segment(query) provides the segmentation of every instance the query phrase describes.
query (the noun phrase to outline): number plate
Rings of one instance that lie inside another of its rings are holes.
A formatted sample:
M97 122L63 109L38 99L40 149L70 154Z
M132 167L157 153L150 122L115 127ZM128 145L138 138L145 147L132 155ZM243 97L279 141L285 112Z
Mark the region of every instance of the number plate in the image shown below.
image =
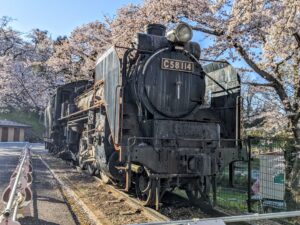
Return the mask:
M187 72L194 72L194 63L189 61L175 60L174 59L162 58L161 64L161 68L167 70L171 70Z

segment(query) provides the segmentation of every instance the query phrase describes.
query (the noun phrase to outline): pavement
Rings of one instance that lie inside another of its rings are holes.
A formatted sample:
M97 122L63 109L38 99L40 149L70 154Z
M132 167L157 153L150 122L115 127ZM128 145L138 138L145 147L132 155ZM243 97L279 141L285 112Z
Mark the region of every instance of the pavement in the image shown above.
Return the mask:
M80 224L70 206L65 200L63 195L56 181L40 159L35 155L32 156L33 172L33 182L32 184L33 200L30 204L32 217L20 218L18 221L23 225L75 225ZM0 196L8 185L11 174L17 165L21 149L24 144L8 143L9 144L0 143ZM43 154L47 152L41 144L33 144L33 153ZM0 201L0 213L5 208L4 204Z

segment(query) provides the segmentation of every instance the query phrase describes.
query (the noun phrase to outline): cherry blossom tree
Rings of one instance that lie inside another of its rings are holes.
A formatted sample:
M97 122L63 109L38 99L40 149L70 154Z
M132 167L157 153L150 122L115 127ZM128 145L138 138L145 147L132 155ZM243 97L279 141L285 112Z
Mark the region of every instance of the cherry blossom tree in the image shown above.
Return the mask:
M51 93L58 85L62 83L62 77L54 73L46 63L49 58L52 54L52 41L46 31L34 30L27 36L27 41L22 38L20 33L13 30L12 28L8 27L8 19L2 19L2 25L0 31L0 41L3 45L2 46L0 58L0 107L3 109L14 109L29 110L38 112L42 110L45 106Z
M0 20L0 65L1 69L0 86L0 102L1 108L17 108L25 110L30 109L36 111L40 111L45 107L49 97L56 87L66 82L81 79L91 79L93 75L96 61L98 54L106 50L111 43L110 39L111 37L110 32L103 23L97 21L79 27L74 30L69 37L59 37L55 42L51 39L47 31L42 31L38 29L33 30L24 39L24 35L12 29L9 25L10 19L5 17Z
M2 56L10 54L20 54L22 49L23 41L21 37L20 38L20 33L12 29L9 25L9 24L12 20L11 18L7 17L3 17L1 18L0 19L0 56Z
M69 37L59 37L54 43L54 53L48 61L48 65L50 66L58 73L64 74L65 78L70 81L74 80L83 79L88 79L93 77L96 60L99 54L103 53L110 46L111 42L111 33L105 24L96 21L81 26L74 29L74 30Z
M265 137L288 137L287 129L288 131L288 121L286 117L283 109L278 98L274 98L275 92L271 88L252 86L245 82L242 84L243 100L243 128L244 136Z
M37 112L44 108L48 99L48 94L49 88L48 84L45 79L40 76L36 76L32 71L30 64L24 61L17 61L11 58L6 57L5 60L4 66L0 73L1 77L1 90L0 88L1 103L2 107L9 108L26 110L37 111Z

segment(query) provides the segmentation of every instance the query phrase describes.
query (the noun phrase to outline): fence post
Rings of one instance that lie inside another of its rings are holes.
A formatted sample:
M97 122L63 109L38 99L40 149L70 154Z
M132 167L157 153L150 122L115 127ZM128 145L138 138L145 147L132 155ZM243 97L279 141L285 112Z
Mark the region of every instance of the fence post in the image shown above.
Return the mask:
M252 202L251 195L251 181L252 176L251 169L252 171L251 164L251 139L253 138L249 137L247 139L248 156L248 185L247 189L248 195L247 208L248 206L248 212L252 212L251 203Z
M213 206L214 208L217 204L217 188L216 179L216 175L213 175L212 180L213 197Z
M229 164L229 185L230 187L234 187L234 162L233 162Z

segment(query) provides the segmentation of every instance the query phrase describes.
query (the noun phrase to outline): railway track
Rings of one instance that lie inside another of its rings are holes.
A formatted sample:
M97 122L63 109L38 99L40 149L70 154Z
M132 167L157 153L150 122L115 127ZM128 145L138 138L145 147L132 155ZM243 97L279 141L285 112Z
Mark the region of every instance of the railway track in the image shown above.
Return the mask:
M190 203L187 198L182 197L179 193L175 191L174 193L168 192L167 193L162 205L158 211L148 207L143 206L141 202L129 193L124 192L116 187L112 185L108 184L104 184L102 180L98 176L93 176L93 179L102 184L107 186L107 188L114 192L122 198L123 196L129 202L132 207L136 207L140 209L152 219L155 221L163 221L178 220L195 218L200 219L198 218L218 217L227 216L228 214L217 208L211 208L203 206L195 206ZM83 171L78 167L78 169L87 175L90 175Z
M128 202L133 208L137 208L137 210L142 210L147 216L155 221L169 221L170 219L170 218L166 216L151 208L143 206L138 200L131 197L126 193L120 190L113 186L108 184L104 184L101 179L95 176L93 176L93 179L102 184L108 186L106 187L112 191L121 198L125 198Z
M203 207L191 205L187 199L180 195L180 193L167 193L164 199L159 211L143 206L141 202L134 197L132 193L126 193L117 187L115 186L104 184L101 179L95 176L90 176L78 167L75 169L61 160L45 153L41 158L41 159L64 189L73 205L79 204L87 216L93 224L106 224L110 225L127 224L163 221L213 217L226 215L225 213L215 209L203 208Z
M127 224L147 222L169 221L169 218L154 210L143 206L135 199L133 199L125 193L110 185L104 185L100 178L88 176L83 172L69 166L60 159L55 158L47 154L39 157L45 165L51 172L62 188L65 195L72 209L79 205L85 215L89 219L79 224L95 224L112 225ZM76 215L79 209L75 209L75 213Z

